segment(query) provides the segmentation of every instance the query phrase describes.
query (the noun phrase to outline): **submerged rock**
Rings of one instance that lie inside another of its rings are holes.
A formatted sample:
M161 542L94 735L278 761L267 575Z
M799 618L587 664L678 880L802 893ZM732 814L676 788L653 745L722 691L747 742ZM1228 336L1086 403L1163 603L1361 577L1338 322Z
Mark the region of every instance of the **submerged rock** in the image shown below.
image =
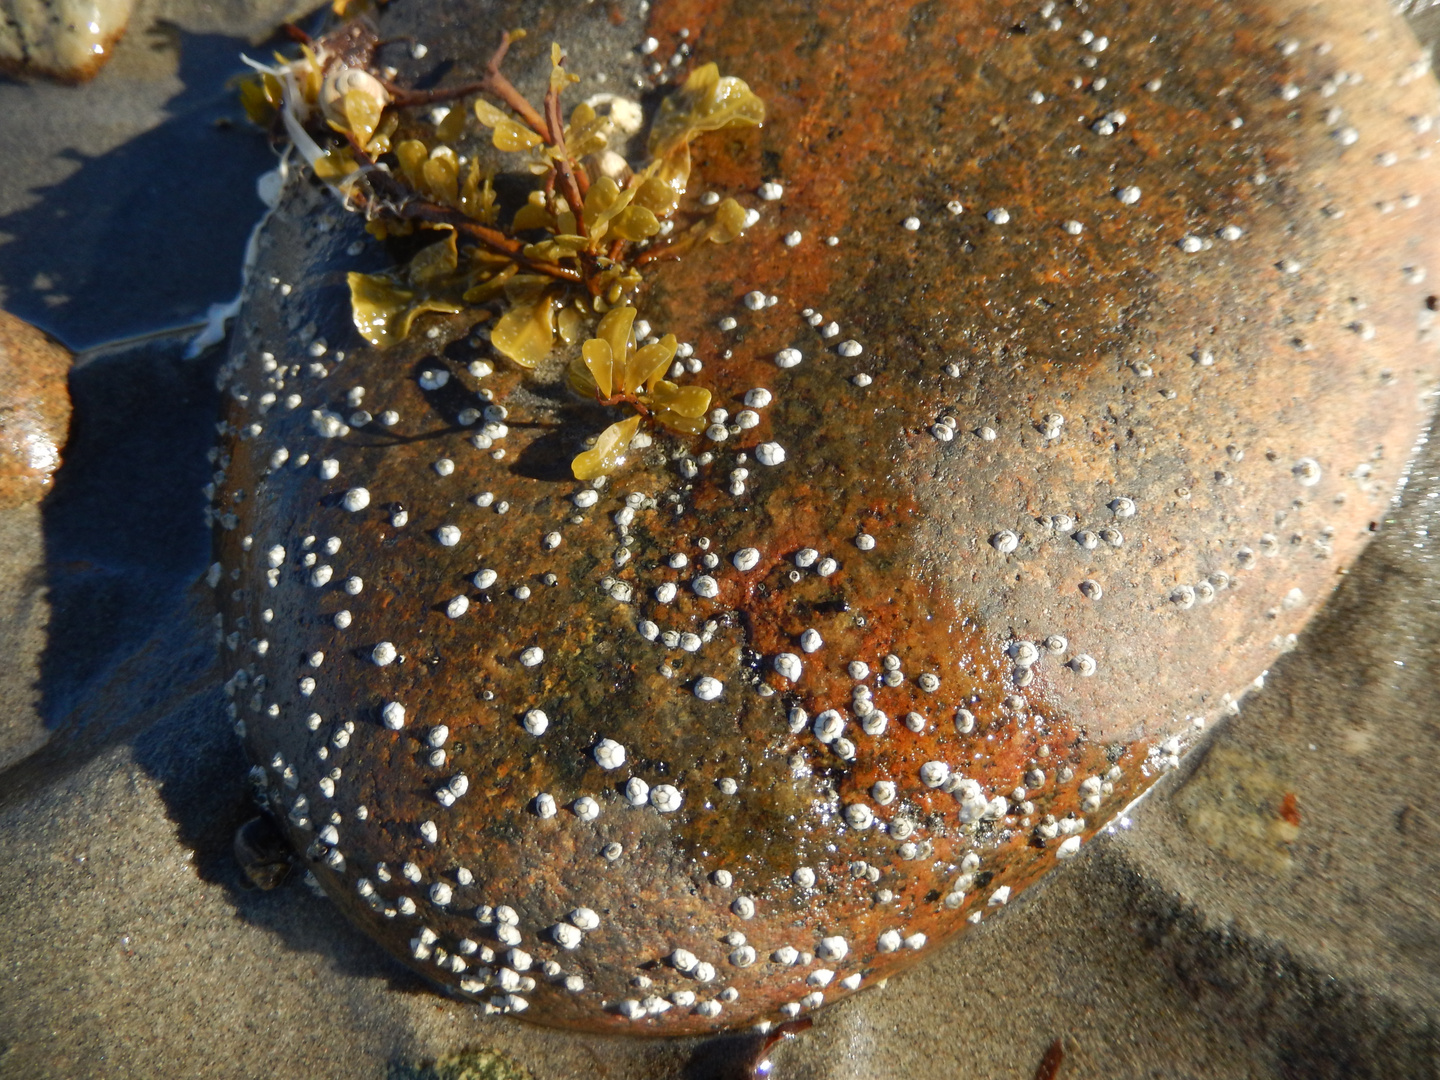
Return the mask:
M231 711L264 795L320 883L346 913L405 962L455 993L550 1024L663 1035L791 1017L885 978L1006 903L1121 809L1290 644L1382 516L1421 430L1437 365L1425 271L1437 252L1419 217L1433 198L1436 96L1411 37L1380 5L1360 12L1287 4L1186 9L927 7L656 4L648 28L586 12L511 5L483 25L526 25L571 46L586 95L709 60L743 77L769 105L764 128L702 137L686 207L712 189L758 212L743 239L655 269L637 302L643 319L690 346L690 375L713 391L710 431L695 440L648 430L604 485L573 481L570 461L619 414L573 397L562 381L567 350L527 374L491 350L480 311L421 316L414 336L384 351L366 347L347 322L342 272L386 258L327 192L292 181L260 242L259 263L225 374L231 401L213 492ZM482 70L494 40L453 32L479 16L462 3L391 11L381 35L462 42L451 79ZM514 51L522 91L545 80L547 51ZM430 70L395 51L402 81Z

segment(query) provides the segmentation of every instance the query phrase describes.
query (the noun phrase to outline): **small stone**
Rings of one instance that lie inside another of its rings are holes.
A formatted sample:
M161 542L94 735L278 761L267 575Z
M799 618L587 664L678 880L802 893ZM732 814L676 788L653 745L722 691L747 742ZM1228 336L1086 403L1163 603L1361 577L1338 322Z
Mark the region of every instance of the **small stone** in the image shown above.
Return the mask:
M54 473L61 463L61 451L68 433L71 406L66 379L73 359L65 349L38 330L4 311L0 311L0 424L0 508L36 502L50 489Z
M112 55L116 43L126 31L135 0L50 0L44 4L18 9L10 18L4 34L0 34L0 68L15 69L27 74L44 76L70 83L85 81L93 77Z

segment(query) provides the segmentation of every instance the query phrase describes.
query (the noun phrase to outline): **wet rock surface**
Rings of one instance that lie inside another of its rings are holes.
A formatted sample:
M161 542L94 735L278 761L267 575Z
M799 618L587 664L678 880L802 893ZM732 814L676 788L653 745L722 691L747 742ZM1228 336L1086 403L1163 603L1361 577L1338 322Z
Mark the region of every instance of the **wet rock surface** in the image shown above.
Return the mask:
M909 975L820 1014L815 1029L772 1052L778 1071L794 1076L906 1076L948 1070L1028 1078L1055 1037L1065 1035L1064 1076L1430 1075L1436 999L1424 913L1435 905L1423 768L1435 736L1424 704L1433 697L1433 460L1416 465L1405 504L1349 574L1332 606L1219 733L1224 753L1188 760L1119 830ZM72 701L92 737L6 772L0 791L7 994L0 998L0 1059L5 1071L28 1076L127 1075L243 1076L282 1071L321 1076L404 1075L398 1063L452 1057L466 1044L498 1047L535 1075L736 1076L758 1047L748 1039L649 1042L557 1033L479 1015L472 1005L440 999L405 974L296 880L274 894L244 890L230 853L234 827L251 814L238 747L221 718L217 676L196 677L183 647L210 632L206 589L101 641L67 630L48 639L60 670L94 668L95 658L130 654L132 667L96 687L79 686ZM72 514L44 528L51 544L101 520L143 553L147 535L97 483L73 491ZM203 443L180 440L132 472L136 485L192 489L203 481ZM173 571L203 576L205 540L198 521L177 509ZM105 473L104 439L70 460L59 481ZM165 415L210 424L212 402L179 393ZM1197 820L1232 790L1243 795L1233 821ZM1274 836L1279 825L1298 829L1291 840L1257 861L1253 837ZM27 526L6 511L5 524L33 536L36 566L44 566L39 521ZM107 415L105 395L76 399L82 418ZM9 730L35 714L7 692ZM175 481L172 464L194 464L197 476ZM27 557L6 542L14 566Z
M124 32L134 6L134 0L103 0L99 2L78 2L72 0L12 0L4 5L4 18L0 25L0 70L46 76L71 81L81 81L94 75L110 56L114 45Z
M0 505L8 508L38 501L49 490L67 433L70 407L66 378L71 361L69 353L35 328L10 315L0 311Z
M743 242L659 268L638 301L643 317L691 346L719 412L704 441L655 434L598 490L568 479L568 462L612 418L567 396L554 369L524 377L489 350L476 312L424 321L415 337L382 353L357 346L337 283L364 253L360 223L311 186L292 183L261 239L257 277L222 379L232 400L213 504L230 713L256 767L252 779L321 884L348 915L419 972L491 1010L599 1030L676 1034L796 1016L897 972L1004 905L1120 810L1289 645L1370 536L1419 438L1436 366L1424 272L1436 242L1415 224L1433 189L1434 92L1395 21L1379 13L1357 39L1319 7L1236 8L1177 16L1164 32L1119 11L1091 7L1080 22L990 10L749 8L679 4L654 11L650 28L742 74L771 106L765 127L698 143L694 189L746 195L761 213ZM638 71L628 31L595 12L558 16L517 7L502 18L578 44L571 65L623 83ZM1192 830L1212 843L1239 801L1282 815L1249 846L1284 849L1294 825L1260 782L1191 807ZM381 34L434 37L468 18L466 8L398 9ZM803 43L799 52L752 53L762 31ZM515 57L522 91L549 71L532 53ZM493 42L477 40L454 68L479 71Z
M903 978L820 1013L811 1031L772 1050L776 1074L794 1077L908 1076L944 1067L1029 1080L1053 1039L1065 1037L1065 1076L1428 1076L1438 998L1424 930L1434 894L1423 766L1435 738L1425 704L1436 691L1428 644L1436 626L1435 500L1440 466L1429 451L1417 466L1408 499L1349 575L1333 605L1212 739L1249 763L1245 778L1294 793L1300 828L1282 873L1229 855L1200 839L1172 805L1216 775L1203 746L1115 830L1025 894L999 919L981 924ZM295 878L275 893L246 889L230 854L233 831L251 812L242 757L221 713L217 678L175 702L152 728L21 788L6 774L0 861L13 884L0 901L7 931L7 993L0 1002L5 1069L29 1076L125 1075L246 1076L283 1069L324 1077L381 1076L476 1045L502 1050L539 1078L609 1073L658 1078L738 1075L759 1045L753 1038L630 1040L548 1031L435 996ZM161 671L131 681L132 688L177 685ZM209 624L203 608L190 616L195 635ZM1358 730L1384 732L1359 744Z
M110 61L133 19L143 33L151 32L156 21L163 21L172 29L200 33L220 33L261 41L282 21L298 19L318 6L307 0L226 0L197 3L189 0L8 0L0 8L0 73L27 78L42 77L73 84L91 79Z
M32 722L30 706L37 700L38 655L43 651L49 611L44 584L44 551L40 531L40 500L51 488L71 419L67 377L71 357L66 350L24 322L0 310L0 538L10 555L0 570L0 648L14 660L0 674L4 698L22 706L0 732L0 763L7 763L36 749L44 738L43 726Z

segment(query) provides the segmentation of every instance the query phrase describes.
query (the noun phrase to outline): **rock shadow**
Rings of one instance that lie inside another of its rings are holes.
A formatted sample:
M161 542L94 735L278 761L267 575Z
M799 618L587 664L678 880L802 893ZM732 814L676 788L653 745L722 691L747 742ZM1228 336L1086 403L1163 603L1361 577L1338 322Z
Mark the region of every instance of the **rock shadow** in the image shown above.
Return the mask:
M81 766L106 748L128 741L136 761L156 783L180 846L190 852L199 878L223 886L239 918L275 934L293 952L325 956L336 975L385 980L398 992L431 994L431 988L376 947L305 886L301 868L272 893L250 888L232 855L233 831L256 812L246 780L248 764L227 719L213 626L213 590L204 578L212 559L211 531L204 518L221 397L214 381L226 344L197 359L185 359L189 334L156 331L201 319L210 304L236 295L247 238L264 208L254 195L252 179L276 163L263 134L246 127L229 78L243 70L238 53L262 54L237 38L165 32L161 47L177 49L179 92L164 103L165 121L101 155L72 155L79 166L67 179L37 192L37 203L0 219L0 290L9 309L84 354L69 375L73 412L61 468L41 511L50 617L39 665L38 708L51 737L46 746L0 775L7 802ZM64 108L45 106L39 114L102 107L105 94L136 97L114 65L85 88L0 81L0 96L71 95ZM316 299L328 302L344 290L343 275Z
M205 485L213 467L207 459L218 408L214 360L184 361L184 340L174 338L122 351L76 366L69 375L73 414L62 466L42 510L51 619L40 669L41 706L46 725L68 740L83 736L99 744L109 740L95 725L113 729L160 700L166 689L137 686L129 703L110 702L102 717L93 698L107 680L149 646L165 650L172 681L200 675L212 664L213 642L197 640L185 593L206 568L211 546L203 515Z
M147 100L162 123L95 157L71 147L58 155L77 167L65 180L38 190L35 204L0 217L0 291L8 311L48 331L74 350L204 318L208 305L229 300L239 290L241 265L248 234L264 209L254 192L254 180L276 161L264 135L248 124L229 80L245 71L238 54L265 55L238 38L182 33L164 26L151 30L147 43L126 42L127 50L175 50L177 70L178 92L161 104L154 78L138 79L118 62L104 69L94 81L80 88L0 79L0 112L18 110L22 119L76 116L71 144L108 138L108 128L143 125Z

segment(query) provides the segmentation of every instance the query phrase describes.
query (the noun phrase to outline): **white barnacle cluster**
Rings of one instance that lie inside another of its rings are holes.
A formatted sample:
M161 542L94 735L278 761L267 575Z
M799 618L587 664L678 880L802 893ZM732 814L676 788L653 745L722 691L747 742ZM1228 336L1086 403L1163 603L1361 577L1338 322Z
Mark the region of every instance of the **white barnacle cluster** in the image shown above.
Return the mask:
M780 1011L792 1017L858 985L876 956L925 949L930 922L911 922L918 882L943 874L933 906L980 915L1005 907L1011 887L979 874L979 857L999 834L1032 836L1049 859L1075 855L1087 825L1046 800L1071 800L1087 818L1101 813L1119 781L1104 770L1066 779L1053 761L1004 778L981 746L998 722L1044 725L1045 716L1020 693L1039 680L1099 675L1105 646L1059 619L983 645L997 686L972 691L972 674L875 624L853 599L904 550L904 534L877 515L822 531L802 512L786 542L731 515L706 543L703 499L718 494L725 511L780 512L773 483L809 475L811 442L790 417L820 378L855 403L887 376L886 356L861 316L804 309L805 328L776 326L781 299L753 280L728 313L704 313L738 349L746 333L769 330L749 389L706 410L702 432L689 443L662 435L631 444L658 478L650 493L618 490L618 474L532 505L496 461L532 437L523 406L475 392L411 478L445 505L412 499L349 448L355 432L413 434L426 407L494 373L486 360L451 368L438 351L405 379L407 398L383 384L330 393L308 361L344 371L333 351L286 368L272 358L268 424L289 407L300 430L265 448L265 468L311 485L323 510L295 529L256 530L247 582L271 598L282 622L303 602L323 616L289 668L278 667L282 633L224 626L253 670L229 683L238 716L258 696L258 715L303 725L317 746L264 770L290 822L313 833L319 863L412 937L412 956L494 1010L522 1012L538 993L588 991L574 954L606 946L597 899L567 896L545 911L458 865L460 815L474 814L496 778L474 765L475 717L439 714L416 673L433 659L458 667L449 645L466 633L491 644L472 655L479 714L543 763L525 782L520 836L576 851L608 880L622 880L648 857L646 833L732 812L763 785L752 760L700 768L664 760L666 749L605 709L555 691L570 669L598 669L608 650L684 723L773 723L781 771L806 798L804 826L821 842L865 847L859 869L798 846L789 865L709 867L693 885L724 922L722 935L677 935L606 1008L640 1023L682 1013L717 1018L744 990L738 978L787 977L798 989ZM1058 580L1065 601L1102 614L1126 586L1114 567L1146 542L1148 489L1033 521L1003 510L965 541L983 566L1012 576L1042 549L1075 560ZM1023 448L1059 457L1088 435L1084 409L1046 400L1030 415L967 416L959 398L932 399L907 429L938 462ZM375 811L353 805L357 765L382 746L421 772L427 820L404 822L412 861L362 865L346 848ZM1008 244L1032 227L1025 213L978 201L969 210L946 192L944 202L917 201L891 219L909 248L962 230ZM1089 205L1035 221L1063 250L1084 250L1106 222L1139 220L1163 198L1145 174L1113 174ZM819 906L843 888L890 915L862 936L838 926L794 927L786 898ZM1111 100L1113 88L1076 134L1094 154L1144 123L1145 106ZM1200 610L1228 586L1227 568L1198 567L1169 588L1172 609ZM784 186L770 179L757 192L781 244L803 256L820 237L785 218ZM384 608L405 590L432 587L430 641L386 620ZM1261 235L1246 224L1198 222L1173 243L1237 252ZM546 597L586 589L599 613L586 638L550 620ZM787 621L748 653L734 617L767 596ZM366 582L347 564L378 537L396 548L393 573L377 567ZM339 714L335 678L364 678L373 691L367 713ZM1307 457L1285 463L1301 496L1335 474ZM1233 556L1241 569L1281 550L1284 538L1263 534ZM1077 39L1081 61L1108 61L1106 36L1088 30ZM500 644L490 627L522 610L532 631ZM310 700L291 718L274 687L282 683ZM1028 100L1048 113L1064 93L1046 84ZM1149 357L1156 388L1172 375L1170 358ZM436 585L420 560L440 560L449 576ZM685 345L674 363L696 372L701 358ZM1060 22L1060 8L1047 3L1042 26ZM1098 68L1086 92L1104 91ZM212 584L230 589L222 564ZM855 610L829 608L844 594ZM806 600L786 608L787 588Z
M577 994L585 980L548 959L541 964L521 945L526 935L513 908L476 903L476 877L466 866L442 865L448 842L446 813L456 813L472 788L472 776L452 759L451 727L428 717L425 699L403 690L407 647L374 612L393 587L386 583L374 594L360 574L346 569L346 560L366 553L357 532L378 521L399 533L412 514L377 491L377 482L351 469L345 441L374 418L360 413L367 389L353 386L344 398L353 412L348 418L324 408L312 409L304 432L285 431L285 445L263 447L266 475L305 477L320 487L333 516L327 531L312 527L245 537L241 550L248 565L212 574L216 588L224 577L258 589L266 606L252 624L284 632L275 613L293 611L299 587L331 635L369 627L376 637L343 647L321 639L299 650L293 683L302 701L318 700L325 680L350 677L359 662L378 672L382 688L395 676L394 690L370 708L328 723L321 711L306 709L295 722L314 737L306 760L271 753L263 782L289 824L312 837L304 853L317 871L345 879L381 921L425 921L410 931L411 958L432 965L437 977L485 1001L486 1011L524 1011L541 968L546 978ZM381 737L401 746L418 745L413 757L431 778L433 816L409 825L416 852L404 863L358 865L347 848L375 819L372 809L355 801L350 779L371 744ZM268 721L286 722L276 688L287 672L269 637L254 633L244 654L252 661L236 668L226 686L237 731L248 732L241 710L246 707ZM261 355L258 375L271 386L255 402L262 412L276 409L286 388L328 378L345 356L314 343L307 353L328 362L283 366L269 352ZM470 531L463 520L441 520L422 533L442 549L464 546ZM485 930L455 935L447 921L450 914L473 909ZM461 593L439 602L444 618L459 619L472 609L471 597ZM592 909L576 908L564 923L579 935L600 925ZM531 735L542 736L551 723L542 708L526 710L522 724ZM427 468L442 481L460 473L456 455L436 457ZM526 644L512 654L521 668L543 664L544 647ZM439 390L453 377L436 367L420 373L420 390ZM594 821L600 804L593 797L573 800L577 820ZM475 589L488 592L499 582L495 569L472 573ZM682 801L677 789L656 788L658 804L670 808ZM476 496L473 505L505 512L505 500ZM235 631L220 636L240 655L242 620ZM475 409L491 424L501 424L504 411ZM379 420L390 428L401 422L395 410L383 410ZM282 402L287 410L298 410L304 399L296 393ZM536 813L546 816L548 795L535 798ZM263 441L265 427L257 423L248 437ZM599 755L623 757L623 749L605 747ZM230 519L212 516L222 531ZM487 438L505 437L505 431L489 430ZM214 482L217 496L224 472Z
M1231 580L1230 575L1224 571L1216 570L1190 584L1179 584L1173 587L1166 597L1175 610L1186 611L1198 605L1206 605L1214 602L1221 592L1229 587Z

